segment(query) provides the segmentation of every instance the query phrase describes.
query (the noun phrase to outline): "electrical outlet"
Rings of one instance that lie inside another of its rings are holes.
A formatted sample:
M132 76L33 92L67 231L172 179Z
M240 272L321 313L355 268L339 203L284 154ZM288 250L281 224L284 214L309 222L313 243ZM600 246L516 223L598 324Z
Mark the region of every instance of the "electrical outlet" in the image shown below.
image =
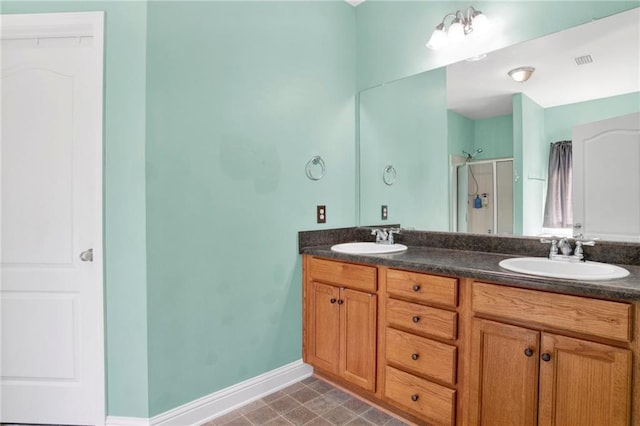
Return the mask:
M381 208L381 220L387 220L388 218L388 206L386 205L382 205Z
M324 205L317 205L317 223L326 223L326 206Z

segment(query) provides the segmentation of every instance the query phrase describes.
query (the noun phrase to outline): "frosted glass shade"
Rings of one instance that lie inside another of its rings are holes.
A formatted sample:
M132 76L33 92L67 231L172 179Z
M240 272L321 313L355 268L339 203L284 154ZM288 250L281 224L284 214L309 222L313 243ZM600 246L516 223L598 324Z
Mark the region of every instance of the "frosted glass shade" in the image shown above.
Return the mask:
M436 50L441 48L447 44L448 42L447 32L444 29L436 28L432 34L426 46L431 49Z
M483 13L479 13L472 19L472 24L473 32L474 36L479 37L483 36L489 33L491 29L491 24L489 19Z

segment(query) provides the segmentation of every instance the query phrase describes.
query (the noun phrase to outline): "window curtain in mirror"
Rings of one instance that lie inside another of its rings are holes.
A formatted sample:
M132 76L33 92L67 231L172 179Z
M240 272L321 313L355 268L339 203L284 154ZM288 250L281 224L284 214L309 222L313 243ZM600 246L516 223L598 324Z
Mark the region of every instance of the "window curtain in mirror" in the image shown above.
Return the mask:
M560 141L551 144L550 151L548 173L548 183L546 200L544 214L543 226L549 228L568 228L572 227L573 218L572 207L572 141Z

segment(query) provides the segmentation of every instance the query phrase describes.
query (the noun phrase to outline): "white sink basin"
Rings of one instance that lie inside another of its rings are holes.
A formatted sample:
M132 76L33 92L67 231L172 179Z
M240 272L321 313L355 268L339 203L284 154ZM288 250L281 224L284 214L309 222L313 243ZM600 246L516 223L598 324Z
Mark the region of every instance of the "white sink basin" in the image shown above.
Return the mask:
M402 244L381 244L373 242L354 242L348 243L337 244L331 247L331 250L339 253L356 254L379 254L401 252L407 250L407 246Z
M506 259L499 262L499 266L505 269L516 272L540 276L579 280L586 280L590 281L601 280L606 280L626 277L630 274L626 269L610 264L589 261L583 262L569 262L538 257L523 257Z

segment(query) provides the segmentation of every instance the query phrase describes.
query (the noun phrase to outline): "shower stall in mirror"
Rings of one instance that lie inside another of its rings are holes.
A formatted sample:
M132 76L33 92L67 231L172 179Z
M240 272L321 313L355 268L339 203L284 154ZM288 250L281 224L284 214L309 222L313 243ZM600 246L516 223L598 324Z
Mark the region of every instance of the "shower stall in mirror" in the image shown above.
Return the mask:
M513 234L514 226L514 207L513 197L514 187L513 158L466 162L456 165L455 184L451 186L455 192L453 197L455 213L454 218L454 231L483 234L499 234L508 235Z

